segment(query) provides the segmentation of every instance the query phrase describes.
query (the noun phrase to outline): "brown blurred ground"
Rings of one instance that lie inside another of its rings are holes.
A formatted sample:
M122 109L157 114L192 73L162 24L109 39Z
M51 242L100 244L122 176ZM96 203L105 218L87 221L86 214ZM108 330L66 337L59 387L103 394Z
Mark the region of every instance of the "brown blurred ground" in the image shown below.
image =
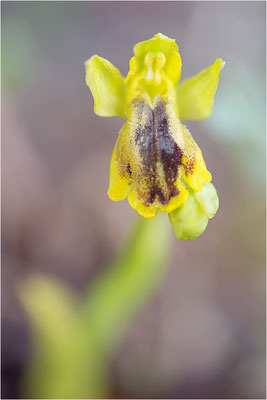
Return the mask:
M84 61L96 53L110 60L126 75L133 45L160 32L177 39L183 63L182 77L187 77L212 63L219 56L227 63L222 75L211 120L186 123L202 150L220 197L220 209L215 219L210 222L204 235L192 242L179 242L174 239L168 274L157 296L142 312L131 327L112 363L113 397L129 398L264 398L265 388L265 165L264 156L265 108L265 3L261 2L87 2L3 2L2 7L2 78L3 86L2 107L2 322L2 398L20 397L18 386L29 355L31 341L26 318L15 294L16 285L23 277L39 272L60 278L80 293L99 271L107 265L125 239L136 214L126 202L113 203L107 197L109 159L122 121L118 118L103 119L93 114L93 101L84 81Z

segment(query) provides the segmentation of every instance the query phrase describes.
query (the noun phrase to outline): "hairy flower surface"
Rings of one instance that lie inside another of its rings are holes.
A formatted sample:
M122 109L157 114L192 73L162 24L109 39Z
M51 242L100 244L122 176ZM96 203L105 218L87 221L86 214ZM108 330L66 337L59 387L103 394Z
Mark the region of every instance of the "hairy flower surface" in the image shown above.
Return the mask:
M95 105L95 113L101 116L120 116L127 120L121 130L111 158L109 196L113 201L124 200L127 196L130 204L142 217L151 218L155 216L158 210L168 213L178 239L191 239L203 232L209 219L216 213L218 206L218 198L214 187L210 183L212 174L207 170L201 151L188 130L181 122L182 119L205 119L211 114L214 97L218 84L220 72L225 63L219 58L209 67L203 70L197 75L179 83L181 68L181 60L175 40L159 33L151 39L134 45L134 56L130 61L130 68L127 77L123 78L118 69L105 59L94 54L85 64L86 70L86 82L93 94ZM197 197L205 197L205 204L212 202L213 213L206 213L197 198L196 192L201 194ZM180 228L182 215L183 229L177 229L176 220ZM207 221L201 225L199 220Z

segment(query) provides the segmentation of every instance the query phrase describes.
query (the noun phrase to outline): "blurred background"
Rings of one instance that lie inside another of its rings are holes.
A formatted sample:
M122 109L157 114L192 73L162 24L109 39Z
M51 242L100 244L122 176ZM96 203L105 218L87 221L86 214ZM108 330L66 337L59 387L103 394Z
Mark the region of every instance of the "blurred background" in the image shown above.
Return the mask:
M107 58L126 76L134 44L160 32L177 40L182 60L182 79L197 73L220 57L227 62L222 72L211 119L185 123L202 150L220 198L220 209L202 236L191 242L178 242L172 234L172 248L166 273L156 293L130 324L110 362L109 372L112 377L109 398L265 398L265 97L265 45L265 2L2 2L2 398L22 398L21 384L30 356L33 343L28 319L18 298L16 289L20 282L37 273L66 284L78 295L82 295L89 285L107 266L121 247L137 217L126 201L117 203L110 201L107 196L110 157L122 122L121 118L101 118L93 114L93 100L84 78L84 61L95 53Z

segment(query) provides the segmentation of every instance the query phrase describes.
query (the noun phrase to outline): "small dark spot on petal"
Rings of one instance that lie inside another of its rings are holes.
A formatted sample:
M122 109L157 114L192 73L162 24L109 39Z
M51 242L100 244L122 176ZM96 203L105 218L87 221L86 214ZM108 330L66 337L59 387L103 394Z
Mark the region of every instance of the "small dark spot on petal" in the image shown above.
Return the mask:
M128 163L127 166L127 171L130 177L132 176L132 173L130 163Z

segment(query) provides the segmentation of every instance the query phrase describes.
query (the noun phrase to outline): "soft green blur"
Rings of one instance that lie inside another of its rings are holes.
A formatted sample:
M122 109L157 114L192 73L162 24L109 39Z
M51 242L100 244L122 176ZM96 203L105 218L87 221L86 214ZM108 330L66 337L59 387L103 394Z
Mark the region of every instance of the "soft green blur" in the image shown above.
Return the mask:
M119 340L132 319L152 295L166 270L170 245L170 230L166 216L159 216L151 221L139 217L137 226L115 261L91 284L83 298L78 299L71 291L60 282L40 276L32 277L26 280L19 289L20 298L29 316L34 338L34 345L32 358L25 384L28 389L28 396L38 398L99 398L108 397L109 389L108 371L110 359Z

